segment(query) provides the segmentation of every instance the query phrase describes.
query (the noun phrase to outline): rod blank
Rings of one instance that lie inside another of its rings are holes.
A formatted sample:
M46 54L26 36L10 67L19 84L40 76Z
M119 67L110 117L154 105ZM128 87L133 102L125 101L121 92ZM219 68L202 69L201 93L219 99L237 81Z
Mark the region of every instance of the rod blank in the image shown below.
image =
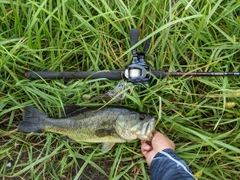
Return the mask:
M240 76L240 72L193 72L189 73L185 72L165 72L165 75L172 76Z

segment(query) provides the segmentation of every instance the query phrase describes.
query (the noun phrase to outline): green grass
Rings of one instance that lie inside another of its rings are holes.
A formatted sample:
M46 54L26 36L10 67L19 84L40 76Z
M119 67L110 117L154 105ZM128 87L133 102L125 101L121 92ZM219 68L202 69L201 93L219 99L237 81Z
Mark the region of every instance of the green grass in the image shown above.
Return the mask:
M136 1L119 0L111 1L92 1L88 0L80 1L41 0L37 1L8 1L0 0L0 147L0 177L8 179L124 179L149 179L149 169L140 151L140 141L115 145L113 150L105 154L100 151L100 144L64 142L58 135L49 133L33 134L18 133L17 126L22 118L20 109L31 104L52 116L60 118L63 104L77 104L83 106L121 105L154 115L158 122L155 128L176 142L176 152L184 159L198 179L240 179L240 137L239 133L240 119L240 88L239 77L167 77L162 80L155 79L145 88L135 86L128 84L128 93L123 101L117 101L98 98L92 102L91 99L104 94L109 90L113 89L117 82L104 79L92 80L29 80L24 77L24 72L29 70L38 71L75 71L125 69L131 61L131 50L128 32L130 28L138 27L141 32L141 40L138 44L151 37L151 45L148 55L147 63L154 69L164 69L168 71L202 72L217 71L239 71L240 67L240 1L229 0L195 1L180 0L176 1L154 1L150 0ZM236 103L235 107L228 107L231 102ZM11 167L6 166L11 161Z

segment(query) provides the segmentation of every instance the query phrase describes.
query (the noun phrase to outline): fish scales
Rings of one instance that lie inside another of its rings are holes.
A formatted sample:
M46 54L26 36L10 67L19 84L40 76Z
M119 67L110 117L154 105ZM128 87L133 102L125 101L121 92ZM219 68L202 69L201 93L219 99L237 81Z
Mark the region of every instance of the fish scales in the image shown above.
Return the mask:
M51 132L60 134L68 137L79 142L93 142L97 143L101 142L103 144L102 149L103 152L106 152L111 149L114 143L119 143L134 140L138 138L144 140L151 140L154 127L155 119L150 116L145 114L141 114L135 111L124 108L112 107L106 107L99 109L85 108L73 105L67 107L75 111L68 113L71 114L63 118L51 118L47 115L41 111L31 106L24 108L23 115L23 120L18 126L18 130L24 132Z
M105 109L97 111L93 110L94 111L87 111L72 117L66 118L57 119L51 118L47 118L43 121L45 125L43 127L44 131L53 132L58 133L80 142L84 141L91 142L124 142L127 141L121 138L114 132L113 132L107 135L109 136L100 137L95 134L96 130L101 129L105 129L109 130L114 128L116 122L116 118L117 118L119 114L128 113L128 111L124 109L109 108L105 108Z

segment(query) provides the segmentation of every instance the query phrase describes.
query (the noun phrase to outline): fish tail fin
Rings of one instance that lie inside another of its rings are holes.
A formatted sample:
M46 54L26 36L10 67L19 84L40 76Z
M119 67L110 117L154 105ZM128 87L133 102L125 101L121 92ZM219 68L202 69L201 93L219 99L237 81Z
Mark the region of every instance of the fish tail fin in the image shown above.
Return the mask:
M25 107L23 113L23 120L18 126L18 130L24 132L41 132L43 129L43 124L44 120L48 117L46 114L41 111L37 109L32 106L27 106L29 107Z

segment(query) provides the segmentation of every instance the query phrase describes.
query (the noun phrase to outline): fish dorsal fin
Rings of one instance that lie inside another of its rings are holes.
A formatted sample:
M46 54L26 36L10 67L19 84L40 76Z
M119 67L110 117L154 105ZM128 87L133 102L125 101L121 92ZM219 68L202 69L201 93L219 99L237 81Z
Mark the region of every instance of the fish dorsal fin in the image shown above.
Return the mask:
M117 133L115 131L113 128L103 128L95 130L95 132L94 132L96 136L101 137L110 136Z
M64 110L63 114L65 114L65 117L68 117L76 115L82 112L87 109L87 107L83 107L78 105L70 104L68 105L64 105Z
M102 143L102 150L101 148L102 152L104 152L105 153L112 149L112 147L113 147L115 143L113 142L106 142Z

